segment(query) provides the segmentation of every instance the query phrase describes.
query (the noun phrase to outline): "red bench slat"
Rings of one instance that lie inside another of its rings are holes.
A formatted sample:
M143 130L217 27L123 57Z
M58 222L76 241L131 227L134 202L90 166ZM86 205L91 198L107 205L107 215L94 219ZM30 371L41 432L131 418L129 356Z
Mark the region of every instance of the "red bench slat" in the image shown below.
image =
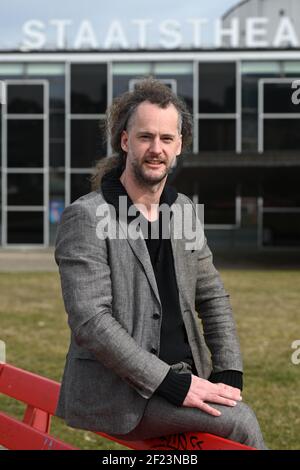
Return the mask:
M54 437L40 431L3 413L0 411L0 443L8 449L13 450L76 450L76 448Z
M209 450L256 450L248 446L217 436L206 433L196 432L190 432L174 434L146 440L136 441L129 441L116 439L103 433L97 433L96 434L121 444L135 450L179 450L186 451Z
M16 450L75 450L76 448L53 437L49 434L51 417L55 412L60 388L60 384L52 380L7 364L0 364L0 392L28 405L22 422L5 414L0 411L0 444L9 449ZM253 448L210 434L197 432L181 433L140 441L131 441L121 440L100 432L96 434L135 450L187 450L191 451L204 450L254 450Z
M52 380L15 367L9 364L0 364L0 392L17 400L33 406L37 408L48 412L52 415L54 415L58 399L60 387L60 384Z

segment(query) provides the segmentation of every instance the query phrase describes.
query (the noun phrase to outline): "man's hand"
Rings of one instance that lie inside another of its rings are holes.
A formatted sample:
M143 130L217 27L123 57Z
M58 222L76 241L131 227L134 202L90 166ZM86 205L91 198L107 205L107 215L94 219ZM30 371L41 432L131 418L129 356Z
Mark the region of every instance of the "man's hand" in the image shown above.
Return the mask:
M239 389L221 383L215 384L194 375L192 375L192 381L187 395L182 405L186 407L195 407L200 409L205 412L214 416L220 416L221 412L204 402L208 402L220 404L228 406L235 406L238 401L242 400Z

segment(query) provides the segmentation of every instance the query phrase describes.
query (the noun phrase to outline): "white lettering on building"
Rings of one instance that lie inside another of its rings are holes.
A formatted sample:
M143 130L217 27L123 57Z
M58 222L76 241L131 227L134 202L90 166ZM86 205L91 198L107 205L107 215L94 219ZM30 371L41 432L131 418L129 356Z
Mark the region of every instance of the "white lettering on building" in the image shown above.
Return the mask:
M216 20L215 25L215 45L217 48L222 47L224 39L225 38L229 38L229 42L230 46L228 47L232 47L237 48L239 45L239 20L238 18L234 18L231 20L231 24L230 28L224 28L222 21L223 20Z
M149 19L134 19L130 22L138 27L138 37L137 44L138 48L142 49L146 49L148 44L147 29L148 26L153 23L153 21Z
M201 48L203 45L203 31L202 27L208 24L208 20L204 18L191 18L193 19L188 19L186 20L187 22L192 24L193 28L193 39L192 43L195 48Z
M45 30L45 26L44 22L37 20L33 19L24 23L22 30L25 37L22 45L22 49L31 50L38 49L42 49L46 44L47 39L44 30Z
M269 20L266 18L256 17L246 18L246 47L253 48L262 48L268 46L267 35L267 27Z
M116 19L109 23L104 31L99 32L99 28L88 19L84 19L78 24L73 24L72 19L51 19L47 23L37 19L32 19L24 23L22 29L23 37L21 49L26 50L34 50L46 48L51 48L54 44L57 49L111 49L126 49L134 47L141 49L159 47L165 49L175 49L183 46L192 48L211 47L219 48L224 47L230 48L245 47L249 48L288 47L298 48L300 45L298 36L292 21L289 17L280 17L272 37L270 32L272 29L268 18L262 17L250 17L242 21L235 17L226 25L219 19L210 21L206 18L188 18L181 21L173 19L166 19L156 23L152 20L140 18L132 19L129 23L123 24L121 20ZM209 40L204 36L211 30L212 36ZM96 32L101 33L101 41Z
M57 28L56 39L56 45L58 49L62 49L66 48L67 42L67 35L66 28L72 24L72 20L66 19L53 19L49 21L49 23Z
M163 48L168 49L174 49L180 47L182 43L181 27L180 24L177 20L168 19L161 22L159 28L160 35L160 39L159 43Z
M93 28L91 24L88 20L84 20L80 25L79 29L75 38L74 44L74 48L77 49L85 48L88 49L96 49L98 46L97 38Z
M280 20L275 37L273 43L273 47L299 47L299 41L295 31L294 27L290 18L286 17L282 17Z
M110 25L104 43L104 48L107 49L120 48L127 49L129 46L129 44L121 23L119 20L114 20Z

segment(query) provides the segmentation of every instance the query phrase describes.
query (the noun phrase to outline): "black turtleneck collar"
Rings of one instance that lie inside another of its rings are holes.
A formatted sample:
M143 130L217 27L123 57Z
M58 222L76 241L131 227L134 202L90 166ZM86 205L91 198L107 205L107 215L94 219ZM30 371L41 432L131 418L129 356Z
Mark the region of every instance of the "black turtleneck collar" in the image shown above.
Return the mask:
M133 204L125 188L121 182L120 177L123 171L123 167L120 165L111 170L103 176L101 183L101 188L104 198L108 203L113 205L118 213L119 201L119 196L127 196L128 206L129 208ZM170 207L174 203L177 198L178 194L175 188L166 184L161 195L159 204L167 203Z

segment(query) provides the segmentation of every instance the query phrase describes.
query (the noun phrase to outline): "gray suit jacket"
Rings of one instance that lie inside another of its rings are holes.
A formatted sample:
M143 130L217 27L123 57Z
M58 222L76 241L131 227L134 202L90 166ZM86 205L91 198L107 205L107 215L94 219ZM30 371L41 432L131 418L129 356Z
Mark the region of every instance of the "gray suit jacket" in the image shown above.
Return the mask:
M55 258L59 267L63 297L71 333L71 340L65 367L57 411L57 415L65 419L70 426L109 433L124 434L135 428L143 414L147 402L168 373L170 366L159 358L161 317L162 309L155 277L147 247L142 235L136 239L124 239L109 237L101 240L97 235L97 225L100 219L95 213L106 204L100 189L80 198L64 210L57 236ZM212 256L205 239L194 250L186 249L188 239L176 237L176 227L172 228L171 239L182 314L197 371L200 377L207 378L211 371L235 370L242 371L241 355L228 295L212 262ZM193 204L184 194L179 194L171 209L174 215L185 205ZM196 209L192 206L193 223L197 222ZM172 223L176 225L176 217L171 217ZM160 314L160 318L152 317L156 313Z

